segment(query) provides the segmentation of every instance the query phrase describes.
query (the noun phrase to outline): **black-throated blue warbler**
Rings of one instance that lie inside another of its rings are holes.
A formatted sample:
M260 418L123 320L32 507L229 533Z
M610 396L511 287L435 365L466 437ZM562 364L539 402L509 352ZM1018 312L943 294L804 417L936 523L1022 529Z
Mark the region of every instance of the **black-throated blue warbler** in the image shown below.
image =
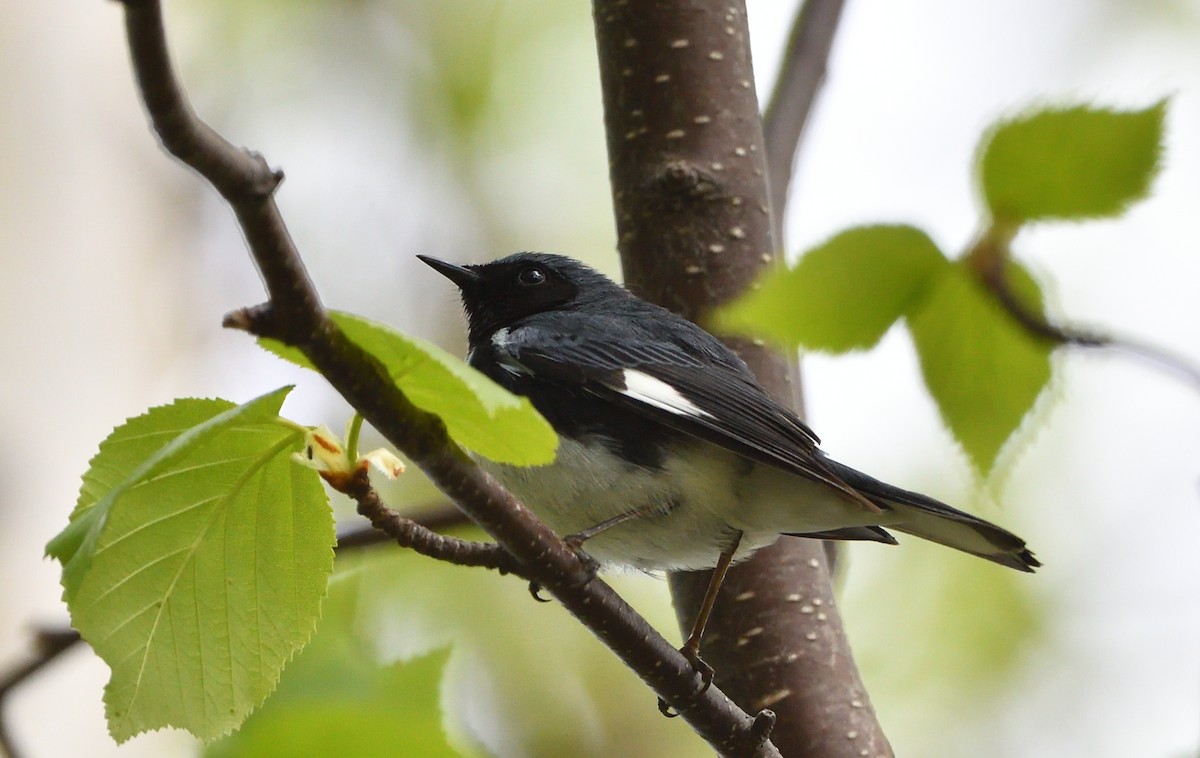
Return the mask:
M557 459L549 466L526 468L484 462L485 467L552 529L580 544L598 561L649 570L718 569L686 651L695 662L704 623L726 566L785 535L896 543L883 526L920 537L1026 572L1040 565L1022 539L1004 529L925 496L888 485L827 457L817 446L819 439L793 412L762 389L744 363L719 340L688 320L639 298L596 271L573 259L550 254L520 253L486 264L462 266L418 256L458 286L468 321L468 363L507 389L528 398L560 435Z

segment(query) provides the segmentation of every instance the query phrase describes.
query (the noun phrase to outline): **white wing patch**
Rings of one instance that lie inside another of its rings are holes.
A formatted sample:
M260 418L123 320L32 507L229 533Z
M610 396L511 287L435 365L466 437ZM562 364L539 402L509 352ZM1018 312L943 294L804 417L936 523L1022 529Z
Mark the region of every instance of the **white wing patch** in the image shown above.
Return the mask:
M630 398L681 416L704 417L713 418L713 415L698 406L669 384L645 373L634 370L624 370L621 375L625 388L613 387L622 394Z

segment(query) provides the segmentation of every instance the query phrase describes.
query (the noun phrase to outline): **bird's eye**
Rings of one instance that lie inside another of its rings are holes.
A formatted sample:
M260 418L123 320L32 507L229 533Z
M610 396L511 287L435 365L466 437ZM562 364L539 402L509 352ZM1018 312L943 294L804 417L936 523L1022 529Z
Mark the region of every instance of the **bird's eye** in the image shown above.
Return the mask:
M545 274L540 268L528 268L523 270L518 274L517 279L518 283L524 286L534 286L542 284L547 279Z

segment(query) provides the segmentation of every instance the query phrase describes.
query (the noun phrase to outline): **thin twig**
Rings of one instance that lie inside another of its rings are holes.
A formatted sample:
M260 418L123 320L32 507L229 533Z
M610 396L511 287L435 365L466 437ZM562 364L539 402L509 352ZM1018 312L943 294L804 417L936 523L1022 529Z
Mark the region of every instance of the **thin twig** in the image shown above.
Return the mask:
M6 673L0 681L0 755L15 758L19 755L8 731L5 708L9 694L19 685L34 674L42 670L81 639L79 634L72 629L37 629L35 636L35 654L28 660Z
M81 639L77 631L67 628L53 629L43 628L36 630L34 638L36 654L30 660L5 674L0 681L0 703L5 699L14 688L38 670L54 660Z
M1011 256L1008 246L1009 236L1002 231L986 233L968 253L968 259L972 260L983 284L1010 316L1030 335L1057 345L1094 349L1107 349L1125 353L1171 371L1200 390L1200 368L1191 364L1186 358L1157 347L1129 338L1082 330L1052 323L1039 311L1030 307L1013 288L1007 272L1007 262Z
M984 236L968 254L968 260L972 261L984 285L1002 307L1025 331L1038 338L1055 344L1074 345L1084 347L1099 347L1108 345L1109 339L1101 335L1066 329L1050 323L1043 314L1028 306L1012 288L1007 272L1008 252L1004 236L988 234Z
M471 524L470 520L455 506L448 501L443 504L420 509L406 515L406 518L427 529L438 532ZM395 542L392 536L371 526L361 526L357 525L339 532L337 549L339 553L349 552L358 549Z
M269 294L268 304L229 315L225 324L296 346L359 413L424 471L436 485L519 561L533 579L551 593L665 700L684 714L684 719L720 752L732 755L778 755L764 746L751 718L714 687L697 696L698 675L682 655L591 571L587 563L474 463L450 440L440 419L415 407L374 359L342 334L327 317L271 195L282 178L257 155L234 147L201 122L192 111L170 66L159 0L124 0L128 40L137 79L155 130L167 150L208 179L233 208Z
M1181 356L1151 345L1144 344L1128 338L1118 337L1109 337L1106 344L1101 346L1118 352L1123 352L1168 370L1194 385L1196 389L1200 391L1200 369Z
M370 483L367 464L364 462L348 475L322 471L322 477L335 489L357 501L359 514L367 518L377 531L386 535L402 547L409 548L422 555L458 565L486 568L530 578L512 555L496 544L470 541L440 534L412 519L405 518L385 504Z
M791 28L783 62L764 116L764 147L768 172L770 201L775 217L775 235L777 244L783 245L782 222L793 174L794 160L816 96L824 80L833 43L845 0L804 0Z

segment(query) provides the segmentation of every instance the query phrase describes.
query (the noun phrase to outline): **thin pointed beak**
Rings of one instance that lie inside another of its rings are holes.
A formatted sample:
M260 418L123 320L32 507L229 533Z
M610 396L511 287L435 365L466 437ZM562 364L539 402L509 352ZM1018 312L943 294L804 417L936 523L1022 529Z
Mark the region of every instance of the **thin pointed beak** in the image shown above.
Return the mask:
M481 276L469 268L424 255L417 255L416 257L439 273L448 278L461 289L481 281Z

